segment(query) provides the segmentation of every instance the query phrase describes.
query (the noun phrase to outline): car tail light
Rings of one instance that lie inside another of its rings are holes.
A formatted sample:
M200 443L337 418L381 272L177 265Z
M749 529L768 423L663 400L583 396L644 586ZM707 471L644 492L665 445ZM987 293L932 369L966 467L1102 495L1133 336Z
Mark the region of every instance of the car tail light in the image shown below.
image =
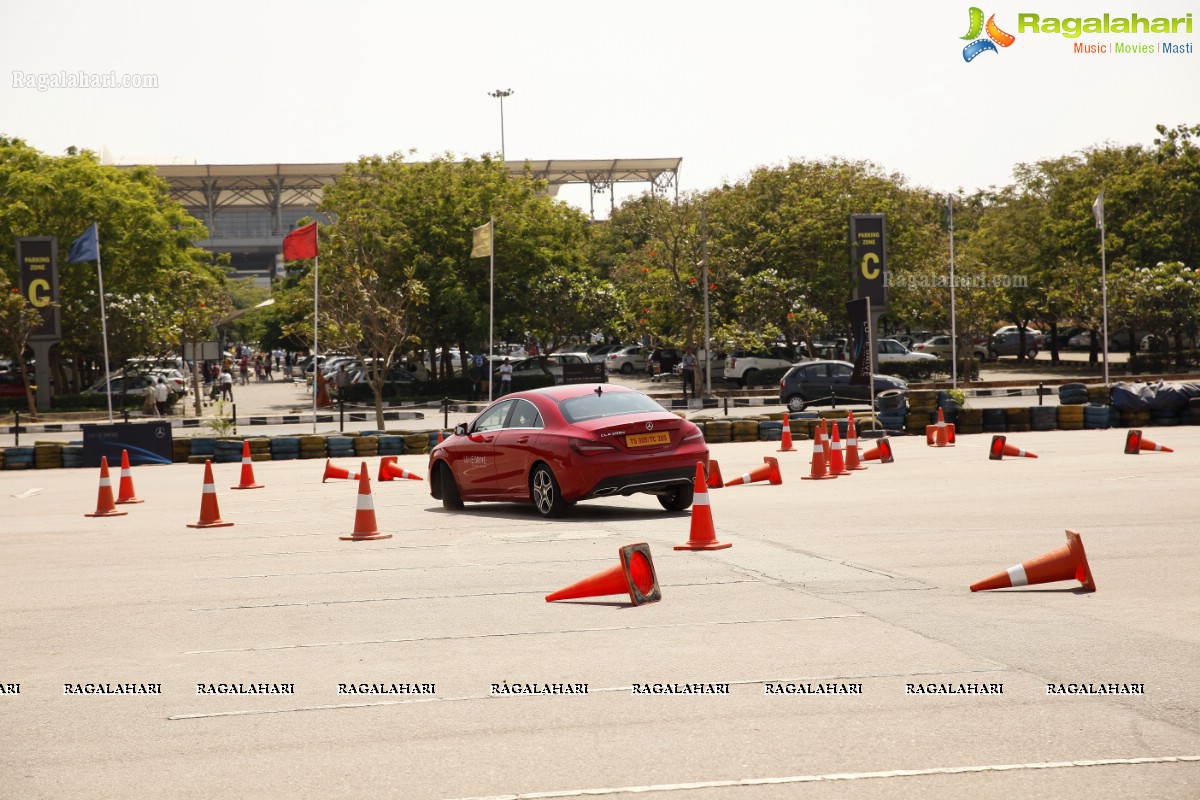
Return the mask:
M575 452L581 455L587 456L600 455L617 451L617 447L607 442L587 439L573 438L569 440L569 447Z
M692 425L692 430L685 432L680 443L698 440L702 440L704 437L704 432L697 426Z

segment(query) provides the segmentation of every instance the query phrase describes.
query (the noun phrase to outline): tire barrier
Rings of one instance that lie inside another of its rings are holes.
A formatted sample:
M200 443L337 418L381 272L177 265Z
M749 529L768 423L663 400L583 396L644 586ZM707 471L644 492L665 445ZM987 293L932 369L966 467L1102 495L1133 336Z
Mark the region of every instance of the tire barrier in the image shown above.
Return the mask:
M34 451L34 467L38 469L63 468L62 444L57 442L35 442Z
M1079 430L1083 429L1084 417L1084 407L1081 403L1080 405L1059 405L1057 412L1057 420L1058 428L1062 430Z
M34 468L35 449L32 447L13 447L5 449L5 453L3 468L7 470L22 470Z
M1090 385L1086 387L1089 403L1099 405L1109 405L1111 401L1111 388L1105 385Z
M768 419L758 423L758 439L761 441L782 441L783 420L772 420Z
M1007 433L1007 422L1006 409L1002 408L986 408L982 410L982 432L987 433Z
M1109 406L1105 404L1096 404L1090 403L1084 407L1084 429L1092 430L1105 429L1111 427L1110 421L1111 415Z
M242 459L243 440L239 438L235 439L228 439L222 438L214 441L213 451L211 460L215 463L240 463Z
M354 438L347 436L331 435L326 437L326 449L327 457L332 458L346 458L355 456L355 451Z
M1031 419L1030 412L1028 407L1011 407L1005 409L1005 413L1007 432L1029 432L1031 429Z
M1034 406L1029 409L1030 415L1030 428L1034 431L1050 431L1055 429L1057 422L1057 407L1053 406Z
M405 451L404 448L404 440L402 436L387 433L377 436L378 446L378 453L382 456L403 455Z
M897 389L890 389L882 392L876 395L875 402L876 409L882 412L904 410L908 405L905 393L901 390Z
M1060 405L1083 405L1089 402L1089 391L1087 386L1082 383L1070 383L1060 386L1058 391Z
M1176 426L1180 424L1179 415L1179 411L1175 409L1150 409L1150 426Z
M299 446L301 458L327 458L326 437L317 435L304 435L299 438Z
M271 455L273 460L293 460L300 458L300 441L299 437L291 436L273 437L270 442Z

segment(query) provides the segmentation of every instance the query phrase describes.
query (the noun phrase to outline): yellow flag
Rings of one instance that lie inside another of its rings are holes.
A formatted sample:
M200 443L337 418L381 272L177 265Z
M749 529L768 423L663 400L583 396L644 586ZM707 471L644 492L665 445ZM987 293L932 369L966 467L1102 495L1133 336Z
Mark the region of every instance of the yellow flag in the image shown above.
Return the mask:
M492 223L490 220L488 223L473 229L473 248L471 252L471 258L482 257L488 257L492 255L493 240Z

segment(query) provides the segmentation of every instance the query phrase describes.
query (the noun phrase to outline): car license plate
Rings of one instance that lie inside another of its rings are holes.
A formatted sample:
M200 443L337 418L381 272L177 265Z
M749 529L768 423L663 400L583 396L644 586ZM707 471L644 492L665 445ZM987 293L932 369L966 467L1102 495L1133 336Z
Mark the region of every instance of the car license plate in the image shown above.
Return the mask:
M627 447L640 447L664 444L670 444L670 434L666 431L629 435L625 438Z

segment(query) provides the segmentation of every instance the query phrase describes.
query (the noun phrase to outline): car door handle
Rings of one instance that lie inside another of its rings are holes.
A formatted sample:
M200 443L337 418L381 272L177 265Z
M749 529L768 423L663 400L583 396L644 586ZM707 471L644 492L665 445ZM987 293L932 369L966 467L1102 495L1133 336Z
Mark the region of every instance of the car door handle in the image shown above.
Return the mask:
M525 444L529 442L530 438L528 435L524 435L517 438L517 443L521 444Z

